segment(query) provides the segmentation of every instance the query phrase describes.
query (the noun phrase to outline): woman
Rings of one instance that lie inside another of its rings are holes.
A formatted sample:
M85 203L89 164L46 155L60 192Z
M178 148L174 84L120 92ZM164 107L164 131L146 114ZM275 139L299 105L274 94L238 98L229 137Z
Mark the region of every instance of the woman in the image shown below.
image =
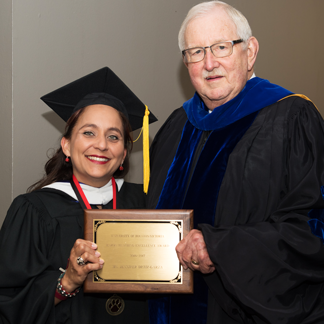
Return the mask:
M131 129L127 117L128 113L121 101L107 93L91 93L83 97L84 93L91 90L93 74L78 80L82 85L81 101L73 105L71 115L67 122L66 131L61 140L61 146L45 166L46 176L32 187L32 192L16 197L10 208L0 233L0 323L130 323L148 323L148 308L144 295L83 294L82 286L89 272L103 268L104 263L95 243L83 240L83 209L79 200L70 183L73 178L80 182L83 191L92 208L113 208L113 202L117 203L117 209L145 208L145 199L141 185L126 183L123 179L129 168L128 156L132 146ZM72 89L70 85L80 87L80 83L73 83L57 90L55 96ZM113 183L117 184L117 195L113 197ZM109 70L107 77L111 78L113 73ZM102 71L95 72L97 78ZM118 77L113 74L113 79ZM91 85L89 90L87 84Z

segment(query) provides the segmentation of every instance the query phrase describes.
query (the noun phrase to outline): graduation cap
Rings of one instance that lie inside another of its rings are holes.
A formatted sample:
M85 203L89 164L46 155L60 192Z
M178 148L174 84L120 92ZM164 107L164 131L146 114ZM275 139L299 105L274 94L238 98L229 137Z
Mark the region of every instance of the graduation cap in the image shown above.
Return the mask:
M43 96L41 98L47 105L65 121L67 121L73 113L80 109L91 105L100 104L111 106L124 114L128 119L133 131L142 127L143 135L143 162L144 192L147 192L149 179L149 143L148 124L157 121L157 119L140 100L113 71L106 67L98 70L78 79Z
M65 121L76 111L87 106L97 104L102 104L110 106L124 113L129 121L133 131L142 127L146 107L141 101L126 85L114 72L107 67L104 67L70 83L41 97L41 99ZM158 120L151 112L149 115L149 124Z

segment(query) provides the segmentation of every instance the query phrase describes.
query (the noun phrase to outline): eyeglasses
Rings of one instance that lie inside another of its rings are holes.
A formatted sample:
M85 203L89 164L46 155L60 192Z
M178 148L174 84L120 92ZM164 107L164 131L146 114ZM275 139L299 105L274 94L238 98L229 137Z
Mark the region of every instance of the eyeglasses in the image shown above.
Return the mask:
M205 58L206 52L206 48L210 48L211 53L216 57L219 58L230 56L233 52L233 46L242 42L244 41L240 38L239 40L229 41L217 43L210 46L201 47L197 47L188 49L182 51L183 58L185 63L195 63L201 61Z

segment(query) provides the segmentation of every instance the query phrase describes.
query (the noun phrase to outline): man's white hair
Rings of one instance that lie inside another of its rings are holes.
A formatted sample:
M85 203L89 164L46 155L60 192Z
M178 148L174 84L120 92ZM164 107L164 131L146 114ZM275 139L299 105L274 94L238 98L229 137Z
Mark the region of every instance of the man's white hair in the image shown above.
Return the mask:
M199 4L191 8L181 26L178 37L178 43L181 52L185 49L185 41L184 37L186 29L188 25L193 19L205 16L206 15L216 8L218 8L225 11L230 19L232 20L236 27L236 31L238 38L243 39L243 41L247 41L252 35L252 31L247 20L243 14L239 11L233 7L228 4L221 1L207 1Z

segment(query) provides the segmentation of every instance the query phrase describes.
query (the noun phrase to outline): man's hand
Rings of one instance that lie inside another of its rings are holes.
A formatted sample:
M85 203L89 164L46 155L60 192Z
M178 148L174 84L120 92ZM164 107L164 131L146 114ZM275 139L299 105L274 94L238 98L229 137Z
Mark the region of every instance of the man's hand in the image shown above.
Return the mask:
M200 271L205 274L211 273L215 271L215 267L209 257L202 233L198 230L195 229L190 231L186 237L176 246L176 251L180 262L185 269L189 268L194 271Z

